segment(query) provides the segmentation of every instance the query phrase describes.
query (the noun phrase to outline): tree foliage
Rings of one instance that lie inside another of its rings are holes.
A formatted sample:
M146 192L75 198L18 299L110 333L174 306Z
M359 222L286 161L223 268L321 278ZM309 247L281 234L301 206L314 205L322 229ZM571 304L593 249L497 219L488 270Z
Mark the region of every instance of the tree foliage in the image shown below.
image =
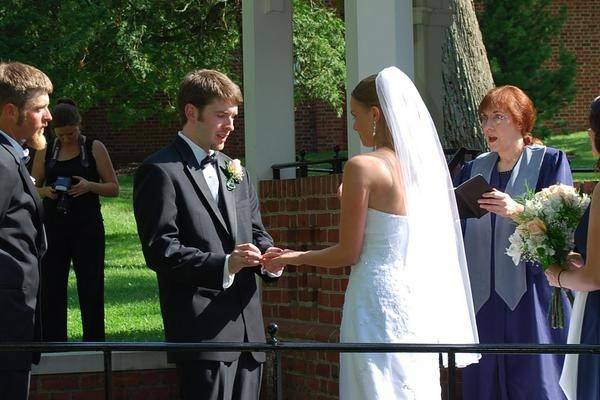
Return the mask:
M126 124L141 120L152 114L175 119L174 105L179 82L188 71L198 68L212 68L221 70L240 82L239 69L241 62L241 0L41 0L34 6L27 0L5 0L0 3L0 54L3 60L17 60L37 66L49 75L55 86L55 98L65 96L73 98L83 110L102 104L108 106L113 121ZM343 63L343 29L333 15L318 4L311 4L296 0L296 58L296 98L320 99L341 108L340 91L345 73L340 73L339 60ZM320 37L321 31L328 39Z
M321 100L333 106L341 116L344 102L344 88L346 72L345 59L345 31L344 22L331 10L325 7L319 2L294 0L293 37L294 55L295 95L296 101L309 100Z
M560 109L572 101L575 93L575 76L576 68L574 56L566 50L562 42L558 36L567 18L567 6L561 6L557 13L552 13L549 8L552 0L483 0L484 10L480 16L480 24L494 79L497 85L510 84L515 85L525 90L532 99L538 111L538 128L551 124L560 125L560 121L554 121L553 118ZM553 56L553 43L558 41L559 49L555 59L556 63L555 67L549 66Z
M0 52L3 58L22 61L36 65L49 75L55 86L55 98L62 96L73 97L84 110L99 104L106 104L113 112L112 118L124 122L132 122L151 114L169 112L179 82L185 73L194 68L216 68L230 73L235 49L239 40L239 22L233 18L238 5L224 0L191 1L173 0L115 0L111 1L53 0L40 1L38 7L32 7L28 1L11 0L2 2L0 9L0 34L4 38L0 44Z

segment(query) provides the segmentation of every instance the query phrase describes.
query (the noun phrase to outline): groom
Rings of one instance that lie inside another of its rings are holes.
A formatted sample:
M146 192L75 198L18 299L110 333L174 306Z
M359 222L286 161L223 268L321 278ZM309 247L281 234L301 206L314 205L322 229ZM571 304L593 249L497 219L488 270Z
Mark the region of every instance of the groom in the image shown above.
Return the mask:
M220 152L234 128L233 123L243 96L239 87L223 74L213 70L195 70L186 75L179 89L178 108L183 125L172 144L152 155L140 166L135 175L133 199L138 231L147 265L156 272L166 340L170 342L265 342L265 335L256 275L267 281L275 280L283 271L267 272L260 265L264 259L282 250L273 247L273 241L261 222L257 195L239 161L231 159ZM257 400L259 396L262 366L266 356L261 352L213 351L190 353L169 353L168 360L176 364L183 399L239 399Z

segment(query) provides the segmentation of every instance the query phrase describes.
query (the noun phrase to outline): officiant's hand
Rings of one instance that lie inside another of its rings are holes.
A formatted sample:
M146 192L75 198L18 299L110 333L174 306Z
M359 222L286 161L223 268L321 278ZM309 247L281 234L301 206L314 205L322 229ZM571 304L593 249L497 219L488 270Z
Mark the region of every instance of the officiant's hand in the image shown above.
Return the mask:
M513 218L524 210L524 206L518 203L508 194L495 189L493 191L485 193L482 196L478 201L480 207L488 211L507 218Z
M260 265L262 259L262 255L260 251L254 244L250 243L236 245L234 250L229 257L228 266L230 273L234 274L238 272L242 269L246 267L250 267Z

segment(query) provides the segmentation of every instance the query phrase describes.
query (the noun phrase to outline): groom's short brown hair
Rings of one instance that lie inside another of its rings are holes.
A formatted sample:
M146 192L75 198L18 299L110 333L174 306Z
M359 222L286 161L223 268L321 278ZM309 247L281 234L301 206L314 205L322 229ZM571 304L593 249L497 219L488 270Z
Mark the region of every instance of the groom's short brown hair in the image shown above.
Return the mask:
M233 82L229 77L219 71L206 69L202 69L192 71L185 76L180 86L178 94L178 108L183 125L187 122L187 118L185 114L185 105L191 104L198 108L200 116L204 107L215 99L227 101L237 105L242 103L243 99L241 91L238 85Z

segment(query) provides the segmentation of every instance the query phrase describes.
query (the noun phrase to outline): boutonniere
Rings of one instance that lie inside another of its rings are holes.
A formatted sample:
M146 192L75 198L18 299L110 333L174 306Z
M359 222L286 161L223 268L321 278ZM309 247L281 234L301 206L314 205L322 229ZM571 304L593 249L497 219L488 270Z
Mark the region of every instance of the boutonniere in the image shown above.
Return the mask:
M236 185L242 182L243 176L244 178L244 173L243 168L239 159L234 159L229 161L225 167L221 167L226 177L226 188L230 191L234 190Z
M36 179L32 176L30 176L31 179L34 186L35 186L36 182Z

